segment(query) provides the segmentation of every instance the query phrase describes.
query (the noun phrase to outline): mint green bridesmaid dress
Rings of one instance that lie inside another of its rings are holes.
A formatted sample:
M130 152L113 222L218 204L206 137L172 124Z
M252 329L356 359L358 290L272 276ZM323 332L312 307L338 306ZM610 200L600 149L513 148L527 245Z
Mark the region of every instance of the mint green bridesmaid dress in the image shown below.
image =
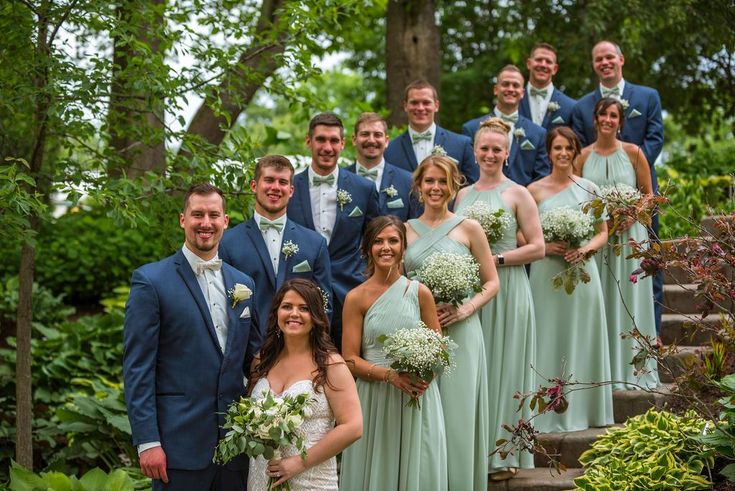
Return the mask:
M340 491L381 491L385 490L408 491L443 491L448 489L445 425L437 381L432 382L420 400L421 410L405 406L410 398L389 383L357 379L357 388L363 414L363 437L343 452L340 482ZM374 303L365 314L362 341L362 357L369 362L384 367L390 366L377 339L382 334L388 335L400 328L417 328L421 320L418 293L419 283L400 276Z
M487 490L488 456L489 452L487 423L489 418L488 409L487 373L484 344L479 318L476 313L464 320L451 325L444 332L459 345L455 352L456 366L451 373L441 376L438 382L446 430L449 489L453 491ZM408 221L412 228L420 236L406 249L405 266L410 276L419 269L423 261L435 251L440 251L471 255L470 251L462 244L448 237L449 232L465 218L454 216L433 229L416 219Z
M552 277L566 268L567 264L561 256L547 256L531 265L530 282L537 322L537 344L536 359L538 375L537 383L549 386L547 379L563 376L582 383L610 381L610 366L607 328L601 284L596 262L593 258L587 261L585 268L591 279L589 283L579 283L570 296L562 288L555 290L552 284ZM567 397L569 407L562 415L551 412L541 415L532 421L539 432L564 432L611 425L613 421L612 391L609 384L598 387L572 391ZM538 204L540 212L564 206L578 208L593 198L600 190L594 183L577 177L576 182Z
M630 332L635 326L644 335L655 341L656 336L652 290L652 277L642 278L635 284L629 281L629 275L641 265L638 259L625 259L633 251L630 245L623 245L621 253L617 256L613 250L613 244L627 244L631 238L640 243L649 239L647 231L641 223L636 222L631 228L617 236L611 236L607 245L595 256L600 274L606 311L612 380L619 382L613 386L617 390L642 388L653 389L659 385L656 360L652 358L647 359L645 372L636 377L635 368L631 363L639 348L638 342L631 338L622 339L620 334ZM634 168L622 146L614 153L607 157L591 152L583 168L583 177L600 186L609 186L622 183L637 189L637 181Z
M502 427L503 423L514 426L521 417L528 422L532 414L527 404L518 412L518 401L512 397L517 392L528 393L536 388L535 375L531 367L535 365L536 337L536 324L529 281L523 265L498 266L500 289L496 297L486 304L480 312L480 317L487 359L489 418L489 444L492 451L498 439L511 437ZM476 191L471 185L456 211L460 216L465 208L478 201L485 201L493 211L502 208L512 221L505 227L502 237L490 246L494 255L517 248L516 234L518 225L512 209L505 203L502 193L515 184L510 180L505 180L493 190ZM502 460L499 453L490 456L489 472L503 471L510 467L521 468L534 468L533 454L527 452L515 453Z

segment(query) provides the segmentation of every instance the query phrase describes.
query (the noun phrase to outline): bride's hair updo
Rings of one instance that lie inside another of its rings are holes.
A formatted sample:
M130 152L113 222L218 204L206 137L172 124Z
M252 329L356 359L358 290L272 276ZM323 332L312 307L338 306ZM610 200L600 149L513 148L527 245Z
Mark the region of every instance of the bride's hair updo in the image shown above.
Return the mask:
M506 150L508 150L508 146L507 137L510 131L510 125L498 117L492 117L482 121L479 128L474 137L474 146L476 147L480 138L480 136L486 133L496 133L505 137L505 141L504 145Z

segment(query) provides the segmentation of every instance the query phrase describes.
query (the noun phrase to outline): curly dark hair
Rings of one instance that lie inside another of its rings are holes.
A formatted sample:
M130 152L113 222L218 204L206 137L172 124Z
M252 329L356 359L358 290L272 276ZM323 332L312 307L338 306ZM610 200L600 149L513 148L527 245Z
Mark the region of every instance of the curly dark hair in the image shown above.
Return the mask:
M321 289L313 281L300 278L294 278L285 282L276 293L272 303L268 318L266 336L260 351L259 357L250 373L248 388L249 394L257 381L266 376L276 363L284 348L284 340L278 325L278 311L286 293L293 290L304 299L309 309L312 321L312 329L310 333L310 342L313 358L317 366L316 374L313 378L314 390L318 392L324 384L334 388L328 380L327 371L330 355L337 352L329 334L329 323L325 308Z

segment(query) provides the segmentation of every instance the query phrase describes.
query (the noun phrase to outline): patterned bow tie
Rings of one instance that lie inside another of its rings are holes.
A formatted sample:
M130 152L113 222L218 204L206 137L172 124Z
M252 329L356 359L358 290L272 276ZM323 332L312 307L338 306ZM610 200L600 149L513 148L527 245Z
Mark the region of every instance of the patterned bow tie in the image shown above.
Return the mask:
M198 275L204 274L205 270L218 271L221 269L222 263L222 259L213 259L211 260L198 262L195 266L195 273Z
M326 176L322 176L316 175L312 176L312 186L318 186L322 184L326 184L330 186L334 184L335 180L334 174L330 174Z
M360 166L357 169L358 176L359 175L365 177L374 181L377 179L378 173L378 168L368 169L364 167Z
M508 115L501 113L500 113L499 117L504 121L509 122L514 124L518 122L518 114L516 113L512 115Z
M531 96L537 96L542 98L546 98L548 94L548 89L537 89L531 86L530 91Z
M601 93L602 97L619 96L620 96L620 90L618 86L614 86L616 87L608 88L602 87Z
M259 224L260 230L264 232L269 229L273 229L280 233L283 229L284 223L280 221L272 221L265 218L261 217Z
M415 134L411 136L412 143L414 144L421 141L429 141L429 142L433 141L433 136L430 130L427 130L427 131L420 133Z

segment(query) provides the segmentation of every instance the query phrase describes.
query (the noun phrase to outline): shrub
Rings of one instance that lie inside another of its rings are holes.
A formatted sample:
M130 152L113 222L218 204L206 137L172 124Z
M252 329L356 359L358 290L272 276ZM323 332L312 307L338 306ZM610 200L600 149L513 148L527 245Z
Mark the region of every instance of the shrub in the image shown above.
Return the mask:
M11 479L10 484L10 491L49 491L60 490L93 491L103 490L108 491L129 491L150 489L150 481L124 469L116 469L108 474L97 467L85 473L80 479L58 472L44 472L36 474L17 463L13 462L10 472Z

